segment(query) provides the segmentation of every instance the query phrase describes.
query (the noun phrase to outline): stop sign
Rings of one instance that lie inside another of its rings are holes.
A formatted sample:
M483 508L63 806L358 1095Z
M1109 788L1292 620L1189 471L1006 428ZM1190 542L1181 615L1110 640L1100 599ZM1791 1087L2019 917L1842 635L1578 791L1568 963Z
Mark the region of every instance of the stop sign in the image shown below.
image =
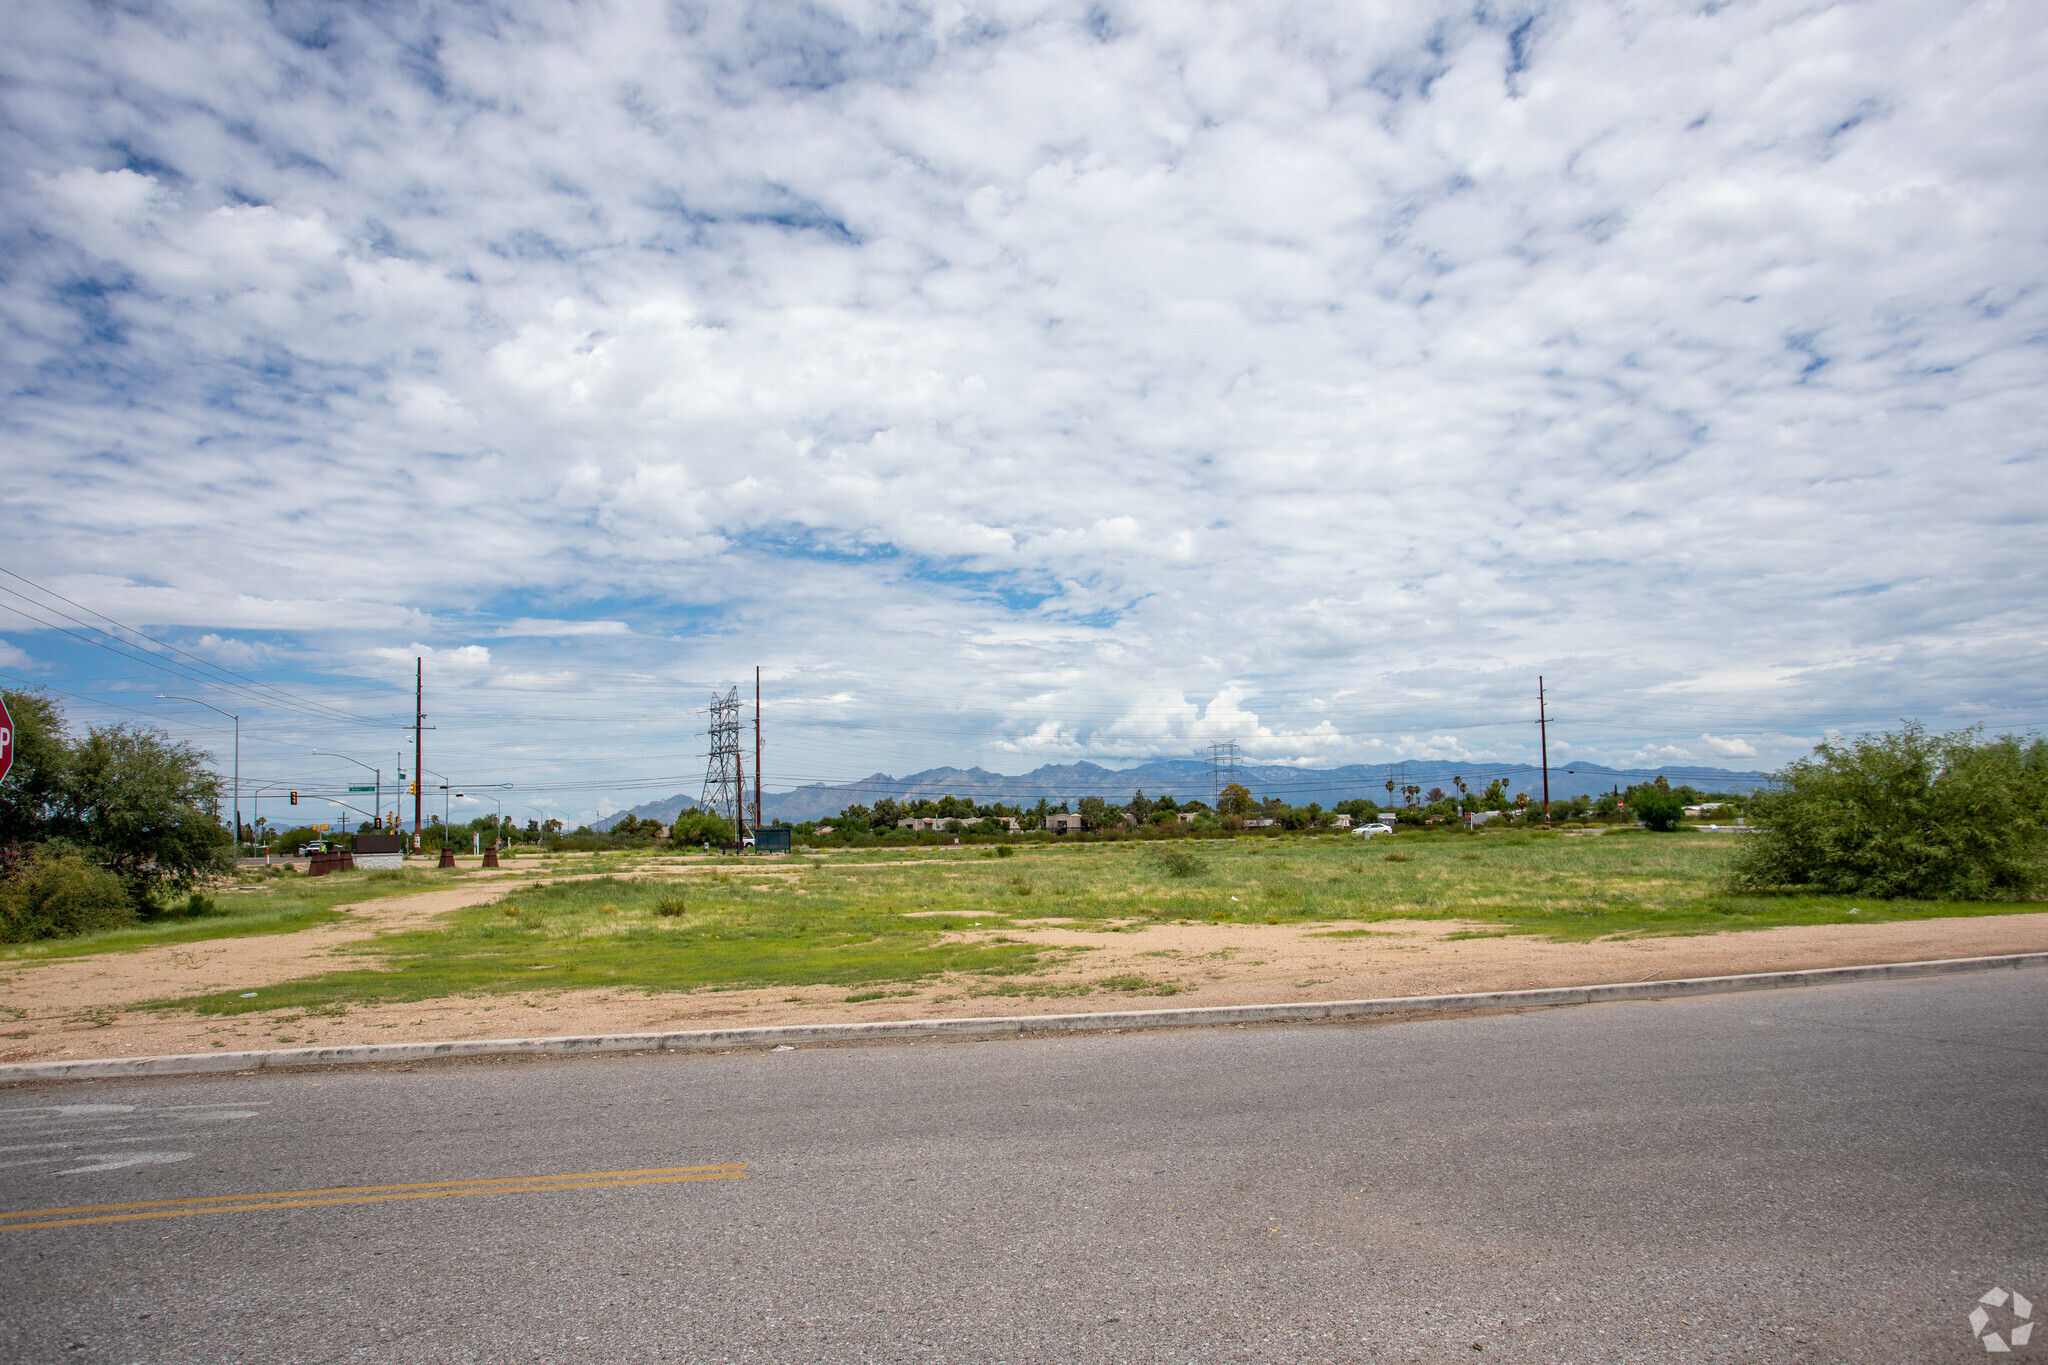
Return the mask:
M4 703L4 699L0 699L0 778L4 778L11 767L14 755L14 729L10 715Z

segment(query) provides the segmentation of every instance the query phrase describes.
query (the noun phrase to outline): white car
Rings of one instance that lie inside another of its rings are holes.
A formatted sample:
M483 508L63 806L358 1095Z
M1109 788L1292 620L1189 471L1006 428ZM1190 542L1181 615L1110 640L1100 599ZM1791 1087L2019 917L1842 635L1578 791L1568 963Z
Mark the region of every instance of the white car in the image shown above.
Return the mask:
M1374 823L1357 828L1352 832L1359 837L1370 837L1377 834L1394 834L1394 828L1388 825Z

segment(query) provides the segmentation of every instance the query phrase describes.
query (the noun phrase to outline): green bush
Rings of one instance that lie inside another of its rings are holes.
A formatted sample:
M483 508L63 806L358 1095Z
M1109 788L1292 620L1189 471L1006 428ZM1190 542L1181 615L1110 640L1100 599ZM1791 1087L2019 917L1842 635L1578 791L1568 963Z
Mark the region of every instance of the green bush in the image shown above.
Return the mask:
M2020 899L2042 888L2048 868L2048 741L2007 735L1985 741L1977 729L1934 737L1910 722L1902 731L1819 745L1814 754L1775 774L1776 788L1756 794L1748 804L1748 820L1763 829L1743 850L1734 881L1739 888L1797 887L1874 897L1952 900Z
M732 842L737 838L730 822L714 812L700 809L687 809L678 814L671 827L671 844L677 847L700 847L707 842L715 846L721 843Z
M19 942L72 936L132 924L137 918L126 883L119 877L71 851L25 857L0 884L0 941Z
M1675 830L1683 816L1684 804L1682 797L1674 792L1657 789L1642 789L1629 795L1627 810L1651 830L1666 832Z

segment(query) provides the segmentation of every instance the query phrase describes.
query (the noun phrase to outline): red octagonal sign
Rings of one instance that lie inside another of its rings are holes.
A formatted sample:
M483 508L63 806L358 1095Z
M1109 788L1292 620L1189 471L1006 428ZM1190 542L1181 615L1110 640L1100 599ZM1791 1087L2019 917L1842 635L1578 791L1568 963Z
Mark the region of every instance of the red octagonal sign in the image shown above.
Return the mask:
M11 717L4 703L4 699L0 699L0 778L4 778L10 769L14 756L14 729Z

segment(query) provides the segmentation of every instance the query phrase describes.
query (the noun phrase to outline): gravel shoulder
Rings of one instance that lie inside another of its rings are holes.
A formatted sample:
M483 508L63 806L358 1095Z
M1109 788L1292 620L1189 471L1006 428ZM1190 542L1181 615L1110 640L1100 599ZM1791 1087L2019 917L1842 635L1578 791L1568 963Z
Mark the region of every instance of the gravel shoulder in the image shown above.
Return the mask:
M2048 951L2048 913L1771 929L1713 935L1560 943L1447 921L1385 921L1370 925L1156 924L1105 931L1048 921L1004 927L1003 933L1074 950L1051 972L1020 979L946 978L850 996L847 987L718 989L650 994L636 990L531 991L348 1008L334 1012L258 1011L228 1019L138 1008L145 1001L234 989L254 990L351 962L350 947L382 931L411 928L449 911L494 900L512 888L498 881L362 903L343 922L278 936L230 939L7 967L0 975L0 1062L410 1040L562 1035L839 1021L1014 1015L1099 1009L1283 1003L1528 988Z

